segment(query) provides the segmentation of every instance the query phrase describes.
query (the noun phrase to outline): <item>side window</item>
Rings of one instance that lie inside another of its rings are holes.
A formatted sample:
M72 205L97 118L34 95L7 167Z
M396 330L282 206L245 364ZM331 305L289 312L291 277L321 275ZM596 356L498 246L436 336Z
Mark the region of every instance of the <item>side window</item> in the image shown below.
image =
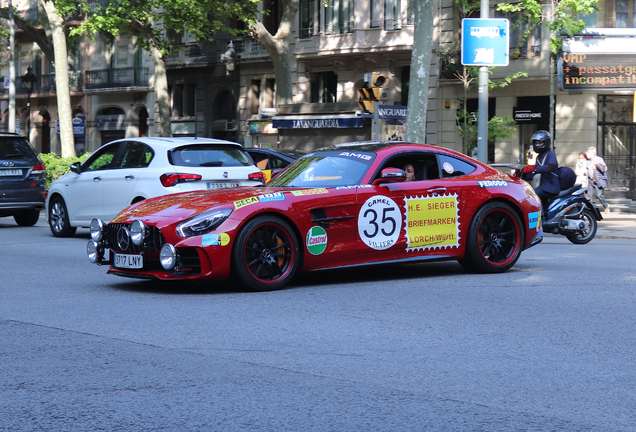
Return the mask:
M117 143L98 150L87 162L86 169L85 167L84 171L92 171L108 169L112 167L114 157L116 154L120 145Z
M286 167L289 163L280 158L279 158L275 156L270 156L270 168L275 169Z
M267 155L255 152L251 152L250 155L254 161L255 165L260 169L263 170L267 169L268 163L268 159Z
M469 174L475 170L475 166L472 165L464 161L449 156L443 155L439 155L439 162L442 168L442 174L443 178L448 178L461 176Z
M421 152L419 153L408 153L396 155L388 160L381 168L375 178L379 178L380 171L386 168L396 168L405 170L407 164L412 166L414 171L414 181L425 180L430 180L439 179L440 175L437 160L434 154Z
M121 154L115 167L128 168L147 167L154 156L152 149L146 145L138 142L128 142Z

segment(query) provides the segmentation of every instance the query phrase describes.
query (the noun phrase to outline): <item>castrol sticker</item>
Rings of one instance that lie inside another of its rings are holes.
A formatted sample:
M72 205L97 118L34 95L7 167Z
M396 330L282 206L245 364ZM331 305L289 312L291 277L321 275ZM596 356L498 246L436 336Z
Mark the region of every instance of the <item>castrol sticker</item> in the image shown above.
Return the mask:
M384 250L389 248L396 244L399 238L402 225L402 217L401 212L397 204L390 198L385 196L377 195L368 199L361 207L358 217L358 232L361 239L366 245L375 250Z
M313 255L318 255L322 254L325 250L327 245L327 233L322 227L318 226L314 226L308 231L306 239L306 245L309 252Z
M411 197L405 199L406 206L405 210L406 222L407 252L412 251L432 249L439 249L447 247L459 247L458 199L456 194L426 197Z

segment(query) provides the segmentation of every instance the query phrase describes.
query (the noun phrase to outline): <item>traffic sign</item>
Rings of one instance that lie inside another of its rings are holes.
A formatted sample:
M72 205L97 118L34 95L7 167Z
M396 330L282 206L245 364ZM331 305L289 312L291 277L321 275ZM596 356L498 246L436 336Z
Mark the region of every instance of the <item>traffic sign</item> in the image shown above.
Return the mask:
M508 19L494 19L466 18L462 20L462 45L461 64L469 66L507 66L509 63L509 23Z

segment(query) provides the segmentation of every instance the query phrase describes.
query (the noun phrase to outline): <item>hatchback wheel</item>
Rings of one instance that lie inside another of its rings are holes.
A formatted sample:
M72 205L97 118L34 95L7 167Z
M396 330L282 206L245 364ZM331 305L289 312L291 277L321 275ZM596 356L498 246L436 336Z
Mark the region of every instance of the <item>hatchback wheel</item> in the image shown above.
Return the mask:
M69 237L75 234L77 228L71 226L69 220L67 208L63 199L58 197L51 199L49 210L49 224L52 234L56 237Z
M32 210L28 211L24 211L17 214L13 216L17 224L24 227L30 226L34 226L38 220L40 215L40 211L36 210Z

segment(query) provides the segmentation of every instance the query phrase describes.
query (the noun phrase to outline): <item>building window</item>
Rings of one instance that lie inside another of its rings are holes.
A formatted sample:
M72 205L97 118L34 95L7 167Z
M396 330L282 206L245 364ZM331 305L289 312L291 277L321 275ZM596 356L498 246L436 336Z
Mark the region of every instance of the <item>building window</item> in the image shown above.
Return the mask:
M328 35L352 33L354 26L354 0L327 0L328 4L325 6L325 33Z
M402 24L400 18L400 10L401 0L372 0L370 7L371 11L370 28L380 28L382 27L387 30L392 30L399 29Z
M410 82L410 66L402 68L401 79L401 105L405 106L408 105L409 86Z
M330 103L337 102L337 85L338 79L335 73L330 71L317 74L311 81L311 96L310 103Z
M299 38L304 39L310 38L314 35L315 7L315 0L300 0L300 19Z
M540 25L536 25L528 32L530 25L529 21L524 18L522 12L506 13L497 10L497 18L507 18L510 22L510 38L509 43L511 59L537 57L541 57L541 32L542 30Z
M636 27L636 20L635 18L636 12L634 8L634 0L615 0L615 10L612 18L614 19L616 29L617 28L631 28ZM608 15L610 15L612 11L608 11Z
M275 107L275 79L267 79L265 82L265 88L263 93L262 108L271 108Z
M169 93L171 94L171 118L189 117L195 115L195 96L196 84L176 84L169 89Z
M250 106L250 114L258 114L258 110L260 105L260 80L252 80L251 83L249 100Z

